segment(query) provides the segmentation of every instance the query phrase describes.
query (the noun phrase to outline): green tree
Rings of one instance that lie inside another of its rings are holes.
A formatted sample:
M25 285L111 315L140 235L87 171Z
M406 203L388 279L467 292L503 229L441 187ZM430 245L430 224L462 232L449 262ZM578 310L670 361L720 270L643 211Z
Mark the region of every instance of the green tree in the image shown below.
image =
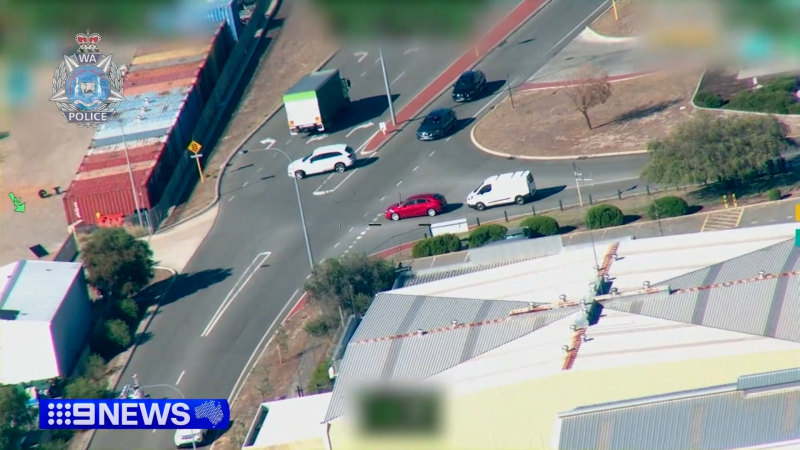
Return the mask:
M590 208L587 212L585 220L586 224L589 229L597 229L618 226L622 224L624 220L624 214L618 207L607 204L601 204Z
M529 228L533 232L535 237L556 235L560 233L560 227L558 223L554 218L547 216L534 216L524 219L520 224L520 226Z
M488 243L505 239L508 230L505 226L497 224L488 224L486 225L482 225L475 228L470 232L468 241L470 248L476 248L484 245Z
M9 385L2 385L0 388L0 448L12 448L16 446L17 442L30 428L33 423L33 416L27 406L28 397L24 391L17 386Z
M91 234L81 250L82 259L88 273L88 281L100 291L107 298L117 299L123 296L132 296L148 284L153 276L153 267L152 252L147 243L136 239L122 228L108 228L98 230Z
M667 138L648 142L650 161L641 175L651 182L667 185L674 185L722 181L726 182L739 180L764 166L766 161L777 156L788 148L789 143L786 126L773 117L757 116L715 117L708 114L698 114L696 117L677 126Z
M461 240L455 234L445 234L437 236L423 239L415 243L412 249L412 258L418 258L443 254L460 251L462 247L461 244Z
M109 392L104 387L101 382L94 381L87 377L78 377L69 381L65 387L64 397L70 399L100 399L109 397Z
M396 276L394 268L390 262L385 260L373 260L363 253L355 253L339 258L330 258L315 266L310 279L305 283L305 288L315 299L323 301L333 301L344 309L353 311L353 299L360 294L364 295L372 299L376 293L391 288Z
M105 360L98 354L93 353L89 355L87 360L85 374L88 379L98 382L102 380L107 372L105 365Z

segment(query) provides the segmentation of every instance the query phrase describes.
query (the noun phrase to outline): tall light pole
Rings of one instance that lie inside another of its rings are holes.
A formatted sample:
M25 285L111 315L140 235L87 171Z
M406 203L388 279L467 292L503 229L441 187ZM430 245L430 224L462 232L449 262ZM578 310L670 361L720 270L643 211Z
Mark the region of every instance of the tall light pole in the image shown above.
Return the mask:
M299 187L296 176L292 176L294 183L298 205L303 233L304 234L305 242L310 270L313 271L314 267L314 262L311 249L310 242L303 210ZM283 155L291 165L292 159L288 154L282 150L272 147L268 147L263 150L273 150Z
M147 228L149 234L152 238L152 231L150 226L145 227L142 217L138 199L139 195L134 179L133 171L129 156L129 153L123 123L119 114L118 113L117 119L121 133L123 146L132 192L132 194L140 228Z
M379 54L381 66L384 82L388 103L390 113L393 126L397 126L396 121L395 113L393 107L393 103L392 96L388 79L387 74L384 58L381 47L379 47Z
M583 177L583 173L579 172L577 167L575 163L573 163L573 172L576 184L576 187L579 201L580 207L583 207L583 205L580 187L580 179L581 181Z
M146 388L164 388L171 389L176 392L180 395L182 399L186 400L186 397L178 387L173 385L165 384L159 384L144 386L138 386L138 380L136 375L133 375L134 381L134 386L139 389L142 390ZM196 450L196 443L194 439L194 430L192 430L193 435L192 436L192 448Z

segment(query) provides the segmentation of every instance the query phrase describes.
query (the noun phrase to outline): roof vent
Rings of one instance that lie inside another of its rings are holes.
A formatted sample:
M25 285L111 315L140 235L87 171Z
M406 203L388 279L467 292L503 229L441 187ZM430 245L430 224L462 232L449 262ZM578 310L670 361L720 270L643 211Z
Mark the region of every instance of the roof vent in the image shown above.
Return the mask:
M604 274L603 273L602 278L604 282L608 282L610 280L610 276L608 274Z
M562 302L566 301L566 295L564 294L560 294L559 296L559 300Z
M581 338L582 342L587 342L589 339L585 333L581 335Z
M144 102L146 106L150 106L151 102L152 101L148 98L144 98Z
M143 115L137 115L136 119L139 121L143 121L146 117Z
M533 302L528 302L528 307L529 309L533 309L535 307Z
M613 286L610 290L611 294L613 295L617 295L618 293L618 288L614 287Z
M765 272L764 270L759 270L758 273L758 277L760 278L764 278L766 273Z
M615 260L613 261L618 261L619 259L619 257L617 253L614 253L610 256Z
M452 320L451 323L452 326L455 327L458 325L458 321L456 320Z
M594 265L593 267L595 271L600 271L600 266L598 265Z
M144 106L140 108L140 112L143 114L147 112L149 110Z
M570 352L570 348L569 345L563 345L562 348L562 350L566 353Z
M569 326L571 331L576 331L577 329L577 325L573 324Z
M422 329L418 329L416 333L418 336L422 336L424 335L424 331Z
M644 281L642 284L645 289L649 289L650 287L650 282L648 281Z

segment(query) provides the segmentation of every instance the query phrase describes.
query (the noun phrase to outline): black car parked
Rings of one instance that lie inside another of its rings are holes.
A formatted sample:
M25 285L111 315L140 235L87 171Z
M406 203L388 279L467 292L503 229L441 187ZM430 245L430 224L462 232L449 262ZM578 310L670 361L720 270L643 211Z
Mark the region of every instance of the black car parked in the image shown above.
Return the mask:
M454 129L457 121L456 114L452 109L446 108L441 108L430 112L424 119L419 127L416 135L418 140L433 140L441 138Z
M457 102L471 101L479 97L484 91L487 85L485 74L481 70L477 70L464 72L453 86L452 99Z

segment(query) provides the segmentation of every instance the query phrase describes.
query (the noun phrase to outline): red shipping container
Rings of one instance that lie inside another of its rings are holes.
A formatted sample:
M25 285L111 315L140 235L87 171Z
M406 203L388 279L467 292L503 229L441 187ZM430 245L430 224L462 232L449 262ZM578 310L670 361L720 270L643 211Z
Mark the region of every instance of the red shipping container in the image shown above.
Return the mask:
M106 168L127 165L127 162L124 149L118 151L88 155L84 156L78 169L78 173L98 170ZM166 142L142 147L129 148L127 152L131 164L139 163L145 161L152 161L159 160L162 152L166 146Z
M126 75L123 86L123 90L137 85L158 83L159 82L200 76L202 70L205 65L205 61L195 62L180 65L145 71L136 72Z
M69 187L63 198L63 203L68 223L72 224L79 220L83 220L87 224L97 224L97 213L103 216L118 214L130 215L135 213L135 203L132 195L130 177L127 167L113 171L108 169L79 174ZM149 210L152 206L150 189L159 188L153 184L153 177L157 164L154 160L143 164L139 163L135 165L133 174L135 186L139 192L139 207ZM89 176L94 174L99 176Z
M123 96L132 96L143 93L152 92L158 93L165 92L178 87L188 86L192 86L197 82L198 78L196 77L190 77L175 80L163 81L155 83L142 84L124 88Z

